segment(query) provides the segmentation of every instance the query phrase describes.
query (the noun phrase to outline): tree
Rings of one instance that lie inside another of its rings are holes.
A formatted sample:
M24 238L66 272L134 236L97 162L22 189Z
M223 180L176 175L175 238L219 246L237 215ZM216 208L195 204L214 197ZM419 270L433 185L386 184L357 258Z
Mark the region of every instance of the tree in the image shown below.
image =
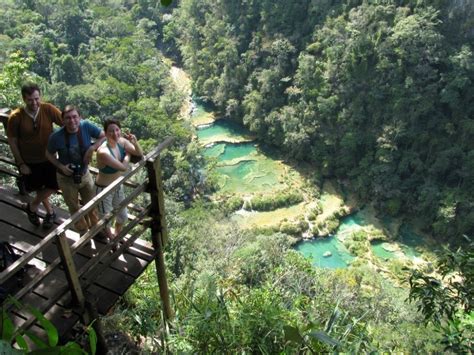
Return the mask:
M21 85L26 81L38 81L39 78L28 70L33 62L35 60L30 56L24 57L21 52L14 52L8 57L8 61L3 66L0 75L0 107L14 108L22 105L22 102L20 90Z
M74 58L71 54L67 54L62 56L54 58L51 62L50 69L50 74L52 82L54 83L62 81L69 85L76 85L81 84L82 80L82 67L81 58Z
M436 277L425 274L421 271L414 271L409 280L411 290L409 297L410 301L418 303L418 308L422 313L426 323L432 322L443 336L441 341L446 351L452 351L456 353L468 353L472 350L474 335L474 259L474 243L465 235L466 243L454 251L445 248L437 266L441 277Z

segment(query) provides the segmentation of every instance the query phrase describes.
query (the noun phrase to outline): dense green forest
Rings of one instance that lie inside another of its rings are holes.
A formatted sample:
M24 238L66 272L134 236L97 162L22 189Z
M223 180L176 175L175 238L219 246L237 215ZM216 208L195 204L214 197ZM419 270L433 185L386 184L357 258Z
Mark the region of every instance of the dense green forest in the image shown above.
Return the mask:
M443 252L438 275L424 269L416 271L408 283L408 272L398 265L399 278L390 280L363 263L336 270L318 269L291 248L287 234L240 229L228 221L227 204L214 204L208 195L216 189L211 168L194 140L192 125L178 116L186 95L177 89L169 73L173 62L190 74L194 94L214 107L222 117L242 122L263 142L273 145L293 159L314 166L313 182L334 179L358 195L359 200L374 203L382 213L401 218L416 217L425 230L439 239L461 242L462 235L474 236L474 97L474 7L470 1L426 0L238 0L180 0L167 7L150 0L0 0L0 107L21 105L19 86L26 79L41 83L45 99L61 107L70 102L79 106L84 117L97 122L109 115L115 116L136 135L147 149L169 136L177 137L175 145L163 158L167 221L171 237L165 255L175 318L165 327L153 268L147 271L104 321L107 331L124 331L140 345L142 352L201 353L286 353L402 351L407 352L453 351L466 353L472 344L473 327L472 306L472 245L466 242L461 249Z
M185 124L176 120L183 98L176 89L169 74L170 64L158 48L166 9L152 1L134 4L120 1L91 2L86 1L2 1L2 21L0 25L0 45L2 49L1 62L3 69L0 79L0 90L2 94L1 107L15 107L22 103L18 87L26 79L39 81L42 85L45 99L61 108L72 102L80 108L82 116L100 123L101 119L111 115L123 121L124 126L132 131L142 140L145 148L155 144L167 136L175 136L178 146L184 147L192 140ZM190 195L197 178L191 172L193 164L200 164L190 145L190 153L185 149L179 149L169 157L167 177L174 176L167 182L170 192L181 200ZM185 160L190 164L181 164Z
M474 71L474 4L468 1L369 1L282 1L181 1L174 21L167 26L177 39L185 68L193 78L194 92L214 105L223 115L242 122L266 142L275 145L301 161L310 161L317 169L318 178L336 177L346 182L362 201L375 202L380 210L392 216L417 216L424 229L438 238L458 238L463 234L474 235L474 114L472 106Z

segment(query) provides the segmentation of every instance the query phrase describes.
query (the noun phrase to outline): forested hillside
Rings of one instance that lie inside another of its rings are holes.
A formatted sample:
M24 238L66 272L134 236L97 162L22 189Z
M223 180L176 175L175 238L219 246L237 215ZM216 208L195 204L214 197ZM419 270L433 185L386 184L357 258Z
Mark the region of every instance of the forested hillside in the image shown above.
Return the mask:
M164 57L158 47L162 39L163 18L169 10L154 1L127 2L116 1L17 1L1 0L0 40L2 72L0 76L1 107L13 108L22 103L19 90L22 81L29 79L40 83L43 89L44 98L61 108L70 103L79 106L83 117L98 122L110 115L122 120L124 127L135 133L140 138L147 149L167 136L175 136L177 151L168 155L166 176L171 178L167 184L170 193L180 200L187 198L191 194L197 178L190 174L193 164L200 164L192 150L188 153L186 147L192 140L185 122L176 120L184 98L176 88L169 74L171 62ZM183 159L191 163L184 165L180 163Z
M84 117L97 123L111 115L122 120L123 126L135 133L146 150L170 135L177 141L162 159L166 197L165 206L169 235L165 258L174 318L165 324L154 268L149 268L102 323L109 334L125 333L145 353L229 353L424 352L467 352L472 346L472 296L473 290L472 243L458 250L428 251L424 263L397 260L368 262L371 245L364 231L352 235L351 243L361 251L345 269L317 268L292 248L294 226L285 219L286 229L242 228L229 216L242 206L244 197L227 195L216 203L213 164L193 137L197 134L188 119L178 116L187 94L179 91L169 74L173 64L183 67L192 80L193 94L213 106L222 117L244 123L259 141L275 146L278 153L284 152L293 164L310 166L313 176L301 183L306 192L283 189L278 196L254 195L250 209L274 210L312 198L313 222L321 211L315 185L331 180L356 194L361 203L373 204L381 214L401 217L418 216L425 230L439 239L461 240L462 234L474 236L474 56L474 6L470 0L174 0L169 8L151 0L0 0L0 107L13 107L22 104L19 89L21 82L27 79L40 82L45 99L61 107L67 103L79 106ZM341 215L337 209L332 221L336 230ZM132 353L123 347L118 353Z
M183 0L166 30L177 38L185 67L194 79L194 92L209 101L225 116L243 122L263 140L284 150L290 156L314 165L319 178L335 177L348 184L362 201L373 202L381 212L393 216L417 216L426 231L440 238L458 239L463 234L473 235L474 229L474 64L474 4L469 1L369 1L285 1L235 1Z

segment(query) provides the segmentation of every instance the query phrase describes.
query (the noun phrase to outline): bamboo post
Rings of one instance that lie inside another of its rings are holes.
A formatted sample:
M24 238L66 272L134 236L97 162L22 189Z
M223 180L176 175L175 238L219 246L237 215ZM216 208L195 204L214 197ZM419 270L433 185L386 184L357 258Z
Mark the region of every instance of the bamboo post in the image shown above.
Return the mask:
M170 303L169 292L166 275L166 270L164 260L163 248L167 241L167 231L165 219L164 206L163 189L161 177L161 170L159 156L153 160L149 160L146 164L149 180L148 191L151 196L151 203L150 216L152 220L151 223L151 234L153 245L157 253L155 259L155 263L161 299L162 301L165 321L172 319L173 315Z
M85 299L76 269L69 244L68 244L66 235L63 231L62 233L58 235L58 251L63 264L66 277L67 278L72 297L74 303L78 305L83 309L85 303Z

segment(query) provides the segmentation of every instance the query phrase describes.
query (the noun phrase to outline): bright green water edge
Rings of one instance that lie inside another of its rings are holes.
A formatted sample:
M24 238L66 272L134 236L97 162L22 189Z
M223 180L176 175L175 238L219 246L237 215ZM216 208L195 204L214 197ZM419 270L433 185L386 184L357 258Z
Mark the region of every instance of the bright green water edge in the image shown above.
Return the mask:
M335 236L325 238L302 242L296 245L295 249L312 260L313 265L323 268L346 268L354 257L350 254L344 246ZM323 256L328 250L332 255L327 257Z
M386 243L387 242L379 241L375 241L371 243L371 248L374 255L383 260L386 260L391 259L395 257L395 253L387 250L383 247Z
M193 112L193 116L196 117L201 116L201 115L209 113L209 110L205 108L202 104L196 104L196 105Z
M218 158L218 161L221 162L229 161L234 159L247 157L250 156L254 156L258 153L256 147L254 143L228 144L223 143L219 143L207 148L204 153L207 157L211 157Z
M217 158L219 164L216 170L219 174L219 184L222 191L241 194L271 192L285 187L282 182L285 172L280 164L259 152L254 142L246 143L218 143L206 148L204 154L209 157ZM294 248L304 255L310 258L315 266L326 268L346 268L354 257L349 253L343 244L339 241L338 236L367 225L361 214L357 213L343 219L335 235L328 238L301 242ZM249 133L245 128L233 122L218 119L214 124L199 128L197 134L200 141L212 141L214 137L239 138ZM420 255L414 248L422 243L421 239L406 226L401 227L399 237L399 244L405 255L412 258ZM383 260L387 260L397 256L393 253L383 248L383 242L374 241L371 246L373 254ZM205 111L198 104L195 109L198 114ZM332 256L323 257L323 253L330 251Z
M412 258L419 257L421 254L415 249L420 246L424 243L422 238L411 230L408 225L402 225L400 229L399 235L399 239L401 242L401 247L403 251L408 257Z
M367 225L362 216L358 213L341 219L341 223L334 237L305 241L298 244L295 248L305 256L311 258L313 265L325 268L340 268L347 267L349 262L353 257L338 239L339 236L353 229ZM417 257L421 254L414 249L423 244L423 239L412 231L408 226L404 225L400 228L398 244L405 255L409 258ZM383 260L388 260L396 257L395 253L389 251L383 248L385 242L379 241L374 241L371 245L371 249L374 255ZM333 255L329 257L322 257L326 251L330 251Z
M236 123L226 120L218 120L211 125L207 125L204 127L198 127L197 134L198 140L204 142L209 140L210 138L218 136L219 137L229 137L227 138L244 136L249 134L248 130L241 126Z
M245 193L268 192L277 189L279 186L283 189L284 185L280 183L278 174L274 162L266 159L254 161L255 160L250 160L242 161L234 165L224 166L217 167L217 171L221 176L219 183L221 188L223 191L239 193Z
M209 157L213 157L218 159L219 164L216 170L219 174L219 184L221 191L242 194L250 193L267 192L283 189L284 185L282 182L284 171L283 167L277 162L268 158L257 150L255 143L218 143L206 148L204 154ZM239 138L248 133L244 128L232 122L222 120L218 120L214 124L198 129L197 136L200 141L211 141L215 137L232 139Z
M338 233L343 233L350 229L363 225L364 221L360 215L356 214L347 217L342 220L335 236L331 236L327 238L305 241L298 243L295 249L300 252L306 257L309 257L312 261L313 265L324 268L346 268L350 262L354 257L350 253L338 239ZM324 257L323 254L327 251L332 252L332 255L328 257Z

